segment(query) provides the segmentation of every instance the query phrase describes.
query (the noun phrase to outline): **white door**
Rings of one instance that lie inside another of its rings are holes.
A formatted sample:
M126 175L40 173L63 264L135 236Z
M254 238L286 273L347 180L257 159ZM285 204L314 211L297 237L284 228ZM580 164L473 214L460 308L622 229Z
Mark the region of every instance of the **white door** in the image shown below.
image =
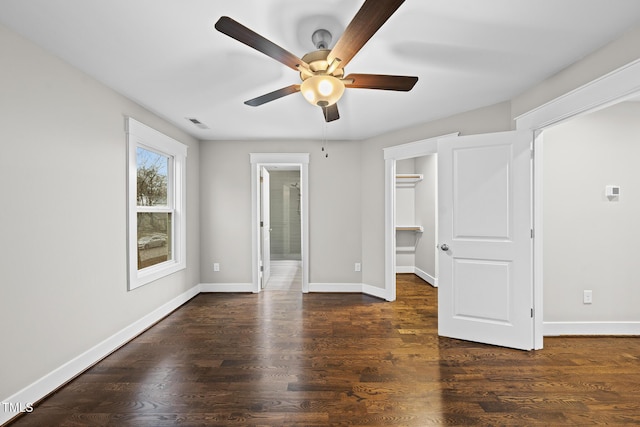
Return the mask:
M261 183L261 208L261 238L262 270L262 276L261 287L264 289L270 277L270 234L271 230L270 223L270 188L269 173L266 168L262 168Z
M438 141L438 228L439 250L438 333L442 336L528 350L533 348L533 305L531 203L531 132L504 132L443 139Z

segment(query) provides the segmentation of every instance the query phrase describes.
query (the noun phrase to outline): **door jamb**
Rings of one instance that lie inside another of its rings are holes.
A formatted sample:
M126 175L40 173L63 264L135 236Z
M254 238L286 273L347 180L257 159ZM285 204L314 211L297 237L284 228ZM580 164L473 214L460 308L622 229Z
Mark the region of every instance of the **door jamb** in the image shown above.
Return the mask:
M260 168L264 166L298 166L300 170L301 204L301 249L302 271L302 293L309 293L309 221L308 168L310 153L250 153L251 173L252 215L252 280L254 292L258 294L261 290L259 276L259 269L260 255L259 251L260 239Z
M386 148L384 149L385 169L385 296L386 301L395 301L396 297L396 259L395 255L396 239L395 231L396 215L395 209L396 201L396 189L395 185L396 165L396 161L406 159L424 156L433 154L437 154L437 142L439 139L458 136L459 132L439 136L409 143Z

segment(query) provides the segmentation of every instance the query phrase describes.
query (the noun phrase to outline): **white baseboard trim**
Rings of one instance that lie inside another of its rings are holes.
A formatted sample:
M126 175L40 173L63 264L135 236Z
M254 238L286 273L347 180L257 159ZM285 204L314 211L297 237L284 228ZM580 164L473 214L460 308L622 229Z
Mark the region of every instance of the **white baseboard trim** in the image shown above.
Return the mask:
M363 285L359 283L309 283L309 292L324 293L362 293L363 291L362 287Z
M37 402L77 376L128 342L179 307L200 293L200 287L197 285L151 312L68 362L64 364L8 398L2 399L2 402L21 403L24 409L25 404ZM0 426L20 413L3 410L0 414Z
M543 336L574 335L640 335L640 322L543 322Z
M387 299L387 293L385 289L361 283L309 283L309 292L316 293L363 293L375 297L383 299Z
M437 279L429 274L415 266L415 270L414 274L415 274L433 287L437 287L438 286Z
M396 266L396 273L401 274L414 274L429 283L431 286L436 287L438 286L437 279L417 267L413 266Z
M372 285L362 284L362 293L375 297L389 301L386 289L373 286Z
M251 283L200 283L200 292L207 293L236 293L234 292L243 293L256 293L256 287Z

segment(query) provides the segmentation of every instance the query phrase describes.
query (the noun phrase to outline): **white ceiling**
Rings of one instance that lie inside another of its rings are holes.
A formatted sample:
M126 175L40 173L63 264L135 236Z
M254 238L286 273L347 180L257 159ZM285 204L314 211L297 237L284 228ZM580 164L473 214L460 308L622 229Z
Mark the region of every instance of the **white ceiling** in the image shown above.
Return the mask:
M296 72L213 29L218 17L227 15L300 57L314 49L310 36L316 28L325 27L334 33L334 43L364 0L107 0L1 0L0 22L200 139L348 139L362 139L510 99L621 35L624 31L640 22L640 0L407 0L347 66L346 73L418 75L419 81L411 93L349 88L339 103L341 119L325 125L321 110L309 104L297 93L258 107L244 106L244 101L300 81ZM195 117L210 128L202 131L185 118Z

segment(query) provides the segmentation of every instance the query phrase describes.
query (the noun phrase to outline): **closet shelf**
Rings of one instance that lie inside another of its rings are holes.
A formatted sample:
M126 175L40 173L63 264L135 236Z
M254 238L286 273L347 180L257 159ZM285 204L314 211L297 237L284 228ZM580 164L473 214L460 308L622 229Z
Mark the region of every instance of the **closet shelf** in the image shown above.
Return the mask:
M424 176L421 174L397 174L396 177L396 183L405 183L403 184L412 183L416 183L422 180L423 180Z
M410 225L406 226L396 226L396 231L406 231L423 232L424 230L422 226L414 225Z

